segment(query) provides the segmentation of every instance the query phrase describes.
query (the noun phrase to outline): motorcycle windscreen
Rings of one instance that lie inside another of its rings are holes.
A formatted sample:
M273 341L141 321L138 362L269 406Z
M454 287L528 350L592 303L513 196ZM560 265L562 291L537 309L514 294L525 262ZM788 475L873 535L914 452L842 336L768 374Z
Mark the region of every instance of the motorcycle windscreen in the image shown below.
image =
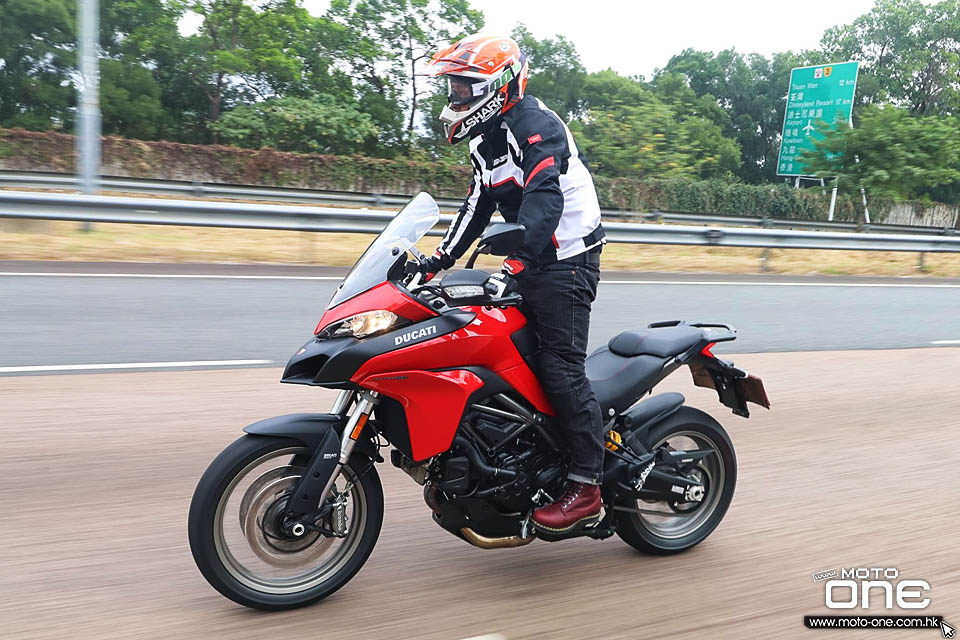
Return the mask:
M332 308L386 281L391 267L439 221L439 208L434 199L427 193L421 192L407 204L368 247L347 275L331 299L328 308Z

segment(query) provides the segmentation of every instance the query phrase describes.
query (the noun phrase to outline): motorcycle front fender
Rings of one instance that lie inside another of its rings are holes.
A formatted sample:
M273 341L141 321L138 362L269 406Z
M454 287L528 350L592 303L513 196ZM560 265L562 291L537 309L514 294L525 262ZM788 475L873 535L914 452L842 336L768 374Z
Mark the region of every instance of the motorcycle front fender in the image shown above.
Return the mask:
M335 430L339 440L348 417L335 414L325 413L299 413L277 416L259 421L249 425L242 430L248 434L290 438L298 441L303 445L313 450L320 445L328 431Z
M338 441L342 440L342 434L349 416L326 413L300 413L277 416L253 423L243 429L247 434L290 438L296 440L313 451L319 448L328 432L332 430L337 437ZM368 438L359 439L353 449L354 453L360 453L373 460L379 459L376 448Z

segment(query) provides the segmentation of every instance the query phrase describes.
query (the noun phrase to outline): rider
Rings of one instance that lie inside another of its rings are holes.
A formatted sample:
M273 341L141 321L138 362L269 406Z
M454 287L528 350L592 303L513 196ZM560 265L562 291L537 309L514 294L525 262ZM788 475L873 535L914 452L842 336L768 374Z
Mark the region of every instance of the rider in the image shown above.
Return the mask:
M597 521L601 511L600 483L604 451L601 409L584 371L591 304L595 298L599 279L599 259L604 239L597 196L590 173L566 124L537 98L524 94L529 64L516 43L507 37L477 35L466 37L434 55L429 70L448 80L448 103L439 116L451 145L469 139L473 178L467 197L434 255L427 259L431 273L452 267L485 228L497 207L506 221L524 224L526 231L521 248L503 261L503 271L514 279L523 297L526 313L538 330L541 346L539 358L540 379L562 425L571 462L564 493L551 504L535 510L532 517L538 527L561 534Z

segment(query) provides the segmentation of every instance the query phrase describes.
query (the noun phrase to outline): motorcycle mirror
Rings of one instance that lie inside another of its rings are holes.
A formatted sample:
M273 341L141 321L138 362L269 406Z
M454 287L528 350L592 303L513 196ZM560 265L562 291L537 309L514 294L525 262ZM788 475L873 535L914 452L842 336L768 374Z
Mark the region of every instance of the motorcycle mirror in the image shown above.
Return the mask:
M515 252L521 247L526 229L522 224L508 223L499 223L491 226L485 231L478 244L478 248L491 255L506 256Z
M387 280L392 281L398 281L404 277L405 266L407 261L408 255L406 251L399 251L393 255L397 256L387 272Z

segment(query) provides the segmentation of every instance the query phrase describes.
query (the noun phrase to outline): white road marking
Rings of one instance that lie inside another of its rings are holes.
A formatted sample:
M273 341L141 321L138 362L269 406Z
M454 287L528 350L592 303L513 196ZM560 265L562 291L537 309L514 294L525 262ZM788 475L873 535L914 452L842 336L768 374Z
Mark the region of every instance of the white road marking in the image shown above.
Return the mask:
M939 340L930 342L930 344L939 345L960 345L960 339L956 340Z
M733 286L770 286L803 287L849 287L872 288L960 288L960 284L885 283L841 283L819 282L779 282L757 281L685 281L631 280L601 280L600 284L662 285Z
M320 280L339 281L343 280L343 276L297 276L275 275L229 275L207 274L138 274L116 273L65 273L43 272L0 272L0 276L54 277L95 278L145 278L194 279L237 279L260 280Z
M738 281L697 281L675 280L601 280L600 285L681 285L704 286L773 286L796 287L841 287L864 288L920 288L943 289L960 289L960 284L910 283L854 283L808 282ZM20 272L0 272L0 277L63 277L96 278L211 279L265 280L287 280L342 281L341 276L252 275L204 274L146 274L124 273L92 273Z
M216 361L190 361L166 362L116 363L94 364L53 365L0 367L0 373L18 373L41 372L70 371L113 370L126 369L204 367L221 367L272 364L272 360L218 360Z
M498 633L494 633L462 639L465 640L508 640L506 636L502 634Z

